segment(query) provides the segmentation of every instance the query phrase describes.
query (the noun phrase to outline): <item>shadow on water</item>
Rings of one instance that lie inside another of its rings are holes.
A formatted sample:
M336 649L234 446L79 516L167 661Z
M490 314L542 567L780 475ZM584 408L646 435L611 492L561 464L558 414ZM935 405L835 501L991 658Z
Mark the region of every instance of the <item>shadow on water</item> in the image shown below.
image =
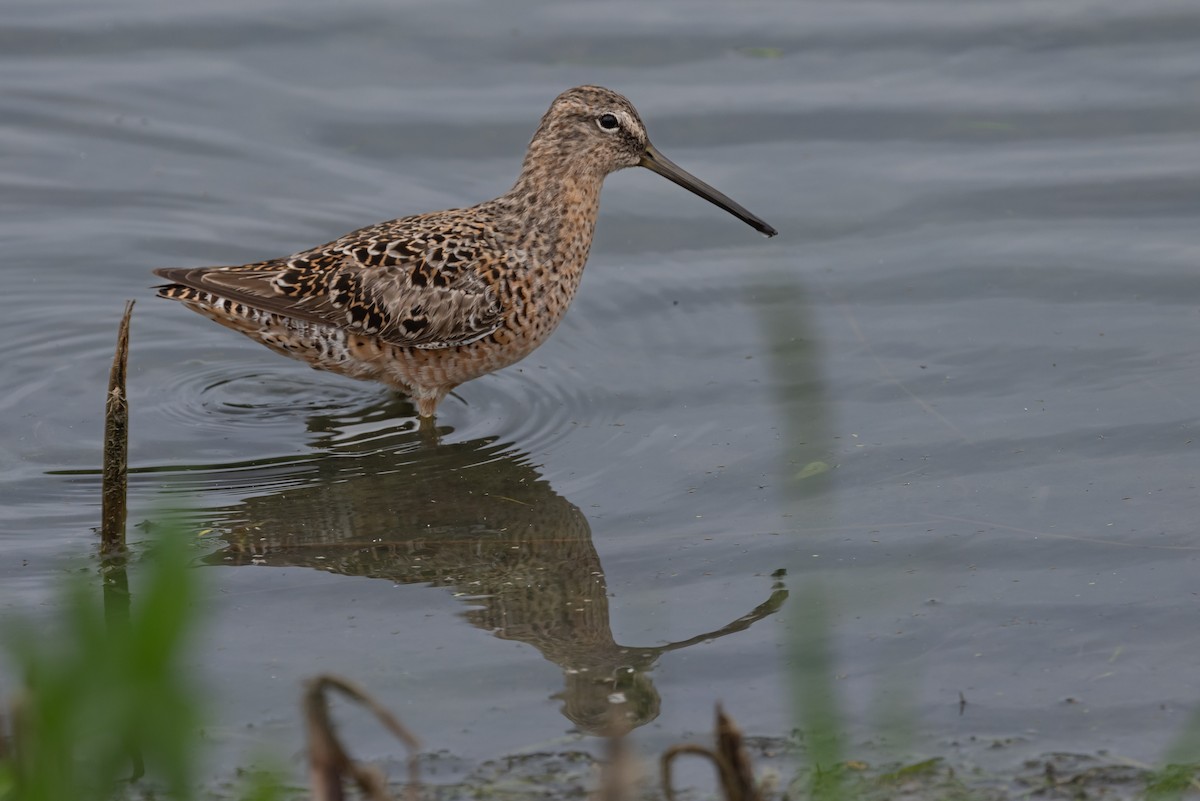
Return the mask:
M493 437L446 443L449 428L435 432L397 423L396 400L352 414L310 417L308 430L315 435L314 452L300 460L188 468L189 473L203 472L204 483L234 484L254 493L235 505L207 512L225 545L205 558L208 564L307 567L331 573L452 589L470 607L464 614L469 623L502 639L527 643L563 670L562 712L575 726L591 734L609 730L616 704L630 729L656 719L661 700L649 674L661 655L743 630L780 609L788 594L777 580L766 600L735 620L678 642L649 646L624 645L613 636L605 575L588 520L578 507L557 493L524 453Z

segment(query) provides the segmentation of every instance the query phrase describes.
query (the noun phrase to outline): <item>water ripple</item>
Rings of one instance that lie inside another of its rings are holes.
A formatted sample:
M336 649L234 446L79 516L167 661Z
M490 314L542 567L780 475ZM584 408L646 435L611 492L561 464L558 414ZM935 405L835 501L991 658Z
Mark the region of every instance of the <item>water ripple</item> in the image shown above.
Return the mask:
M188 368L172 375L157 391L166 418L182 424L204 423L230 427L276 421L281 417L298 418L333 412L362 402L362 389L368 386L332 381L284 366L274 369L267 353L259 360L248 353L244 358L217 362L189 363Z

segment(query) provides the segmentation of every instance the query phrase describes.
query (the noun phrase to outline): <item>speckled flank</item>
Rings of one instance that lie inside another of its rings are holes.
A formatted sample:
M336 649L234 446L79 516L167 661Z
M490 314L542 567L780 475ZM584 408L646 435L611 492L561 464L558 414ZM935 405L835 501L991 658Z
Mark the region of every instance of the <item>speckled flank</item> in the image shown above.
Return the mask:
M770 236L774 229L664 160L650 144L639 116L627 99L605 88L586 86L569 90L555 99L531 141L520 176L508 194L472 207L407 217L360 229L329 243L285 258L238 266L155 270L168 281L158 292L285 355L308 362L311 366L356 378L383 382L412 396L422 417L432 417L440 400L457 385L519 361L539 346L559 324L577 289L590 249L602 182L608 173L640 163L720 205Z

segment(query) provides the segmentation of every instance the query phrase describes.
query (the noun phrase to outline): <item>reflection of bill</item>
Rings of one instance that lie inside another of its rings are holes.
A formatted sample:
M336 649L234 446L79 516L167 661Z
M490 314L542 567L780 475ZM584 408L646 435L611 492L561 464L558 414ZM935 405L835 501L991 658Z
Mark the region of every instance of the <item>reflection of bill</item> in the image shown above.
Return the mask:
M659 696L647 674L661 654L743 629L779 609L788 593L777 585L767 601L734 622L678 643L640 648L616 644L610 628L606 582L587 519L578 508L556 493L527 461L527 457L489 439L450 444L432 442L427 432L397 432L363 442L330 444L315 459L287 465L285 482L270 482L272 490L224 511L227 547L207 558L211 563L304 566L335 573L455 588L472 607L465 615L471 623L500 637L530 644L564 670L563 713L583 731L600 732L622 716L630 729L658 717Z

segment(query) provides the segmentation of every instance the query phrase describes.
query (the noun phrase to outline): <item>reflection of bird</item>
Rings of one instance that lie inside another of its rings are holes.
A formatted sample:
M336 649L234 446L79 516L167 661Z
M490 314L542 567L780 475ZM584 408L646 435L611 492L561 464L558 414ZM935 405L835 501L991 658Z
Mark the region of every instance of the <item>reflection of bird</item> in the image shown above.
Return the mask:
M670 162L651 145L638 113L626 98L602 87L586 86L566 91L552 102L530 144L521 174L510 192L477 206L398 219L355 231L327 244L283 258L239 266L155 270L169 282L159 292L282 353L318 368L394 386L412 397L422 417L432 417L439 402L454 386L519 361L540 345L559 323L577 288L589 252L603 178L615 170L640 164L718 205L770 237L777 232L747 210Z
M418 432L398 432L385 438L373 435L357 450L353 443L340 442L298 470L295 462L288 466L286 487L273 474L271 490L218 513L229 546L207 558L211 563L304 566L335 573L454 588L471 607L465 615L472 624L505 639L527 643L564 670L563 713L584 731L599 732L618 722L632 728L657 717L660 699L647 673L662 653L741 630L779 609L787 593L777 586L767 602L732 623L680 643L642 648L622 646L614 640L609 621L609 602L603 567L594 546L588 521L578 508L556 493L525 459L492 440L433 445ZM238 479L245 487L249 471L238 469ZM611 720L615 703L621 715Z

